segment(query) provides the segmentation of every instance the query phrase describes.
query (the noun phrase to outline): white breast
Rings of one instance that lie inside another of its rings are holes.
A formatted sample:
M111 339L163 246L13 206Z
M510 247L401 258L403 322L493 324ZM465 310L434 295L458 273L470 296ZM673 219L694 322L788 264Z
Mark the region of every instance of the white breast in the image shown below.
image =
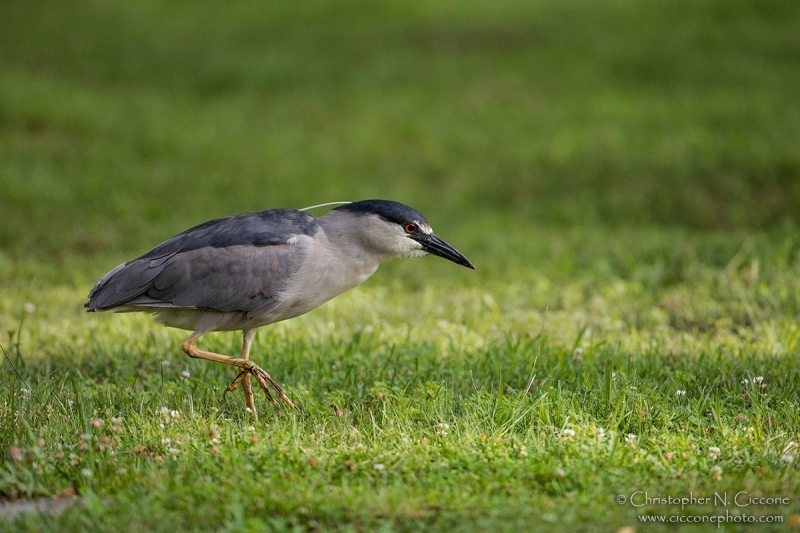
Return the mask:
M281 320L307 313L338 295L362 283L375 272L380 262L380 257L357 248L349 249L332 245L324 233L320 232L313 239L304 235L295 236L297 246L305 248L305 259L302 265L278 297L283 304L275 311L281 315Z

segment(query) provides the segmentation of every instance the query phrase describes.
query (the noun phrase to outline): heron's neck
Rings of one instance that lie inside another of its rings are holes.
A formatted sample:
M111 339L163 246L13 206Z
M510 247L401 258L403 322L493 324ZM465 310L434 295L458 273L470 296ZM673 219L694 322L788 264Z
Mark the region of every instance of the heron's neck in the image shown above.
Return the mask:
M351 214L338 212L330 212L320 219L320 224L325 234L329 252L338 259L341 263L346 264L355 271L372 274L382 260L388 258L387 254L383 253L370 243L365 227L361 226L355 221L351 219Z

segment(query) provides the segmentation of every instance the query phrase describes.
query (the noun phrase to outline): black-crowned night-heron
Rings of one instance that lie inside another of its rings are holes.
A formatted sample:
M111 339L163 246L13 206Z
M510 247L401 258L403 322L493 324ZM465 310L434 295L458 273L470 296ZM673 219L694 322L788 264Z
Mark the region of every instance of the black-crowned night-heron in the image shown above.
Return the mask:
M230 216L210 221L192 228L164 242L138 258L120 265L109 272L92 289L85 307L92 311L151 312L161 324L193 332L181 345L188 356L236 366L241 371L225 392L233 391L241 382L248 407L256 413L250 378L253 374L270 403L279 405L269 391L270 385L284 402L296 409L279 385L261 368L249 359L250 346L259 327L298 316L311 311L332 298L362 283L374 273L382 260L392 257L419 257L432 253L469 268L475 268L466 257L434 234L427 220L416 210L397 202L382 200L364 200L337 207L319 218L299 210L275 209ZM231 357L198 349L195 342L207 332L243 330L242 357Z

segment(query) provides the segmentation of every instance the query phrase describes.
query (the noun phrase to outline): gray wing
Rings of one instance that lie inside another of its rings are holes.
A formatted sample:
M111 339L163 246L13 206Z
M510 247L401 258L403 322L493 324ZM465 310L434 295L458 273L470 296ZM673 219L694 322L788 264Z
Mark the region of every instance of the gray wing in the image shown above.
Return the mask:
M103 311L125 306L207 309L221 311L244 311L251 318L265 314L277 305L276 295L302 262L305 252L303 247L293 244L292 236L313 235L318 229L317 220L310 215L298 211L279 209L232 216L201 224L163 243L135 260L123 264L112 270L93 288L85 305L90 311Z

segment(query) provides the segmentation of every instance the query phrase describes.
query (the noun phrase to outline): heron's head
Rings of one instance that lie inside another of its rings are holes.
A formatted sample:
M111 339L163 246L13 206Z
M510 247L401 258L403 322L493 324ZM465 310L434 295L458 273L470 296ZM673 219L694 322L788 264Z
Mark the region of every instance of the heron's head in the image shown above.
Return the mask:
M349 229L363 240L364 244L387 256L416 257L432 254L442 257L463 266L474 269L474 265L456 249L434 234L429 223L421 213L410 207L397 202L385 200L363 200L341 206L331 211L329 215L346 215L351 221Z

